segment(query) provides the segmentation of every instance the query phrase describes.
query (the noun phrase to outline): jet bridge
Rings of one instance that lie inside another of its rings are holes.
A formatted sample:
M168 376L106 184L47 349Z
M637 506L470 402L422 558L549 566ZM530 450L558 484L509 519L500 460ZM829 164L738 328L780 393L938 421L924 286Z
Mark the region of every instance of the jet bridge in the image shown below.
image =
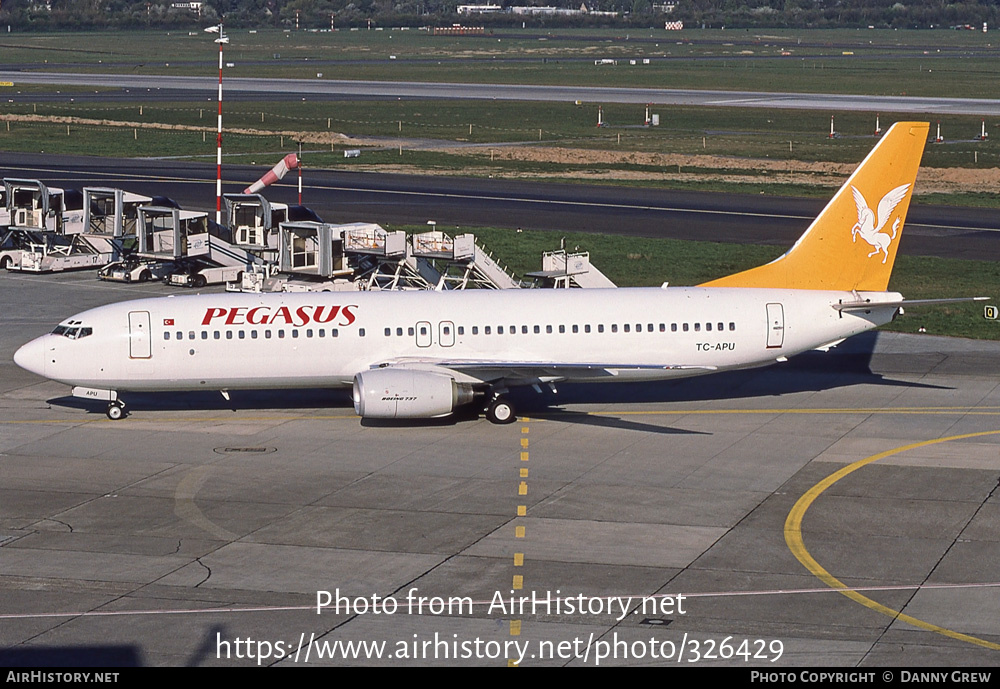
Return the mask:
M342 231L343 226L311 221L285 222L280 225L279 258L278 264L280 272L327 279L351 276L354 271L349 265L345 252Z
M165 260L176 260L189 256L189 237L202 237L208 233L208 215L203 212L188 211L164 206L141 206L138 210L138 240L137 253L143 257Z
M261 259L249 251L231 243L229 230L210 221L206 213L158 206L144 206L139 208L139 237L137 253L140 257L179 263L180 269L170 274L167 279L168 283L195 287L237 280L253 265L261 263Z
M113 188L85 187L83 193L84 226L86 233L109 236L118 238L137 236L139 208L150 204L152 200L150 197Z
M289 221L289 207L285 203L271 203L261 194L223 194L227 210L228 227L232 233L233 243L242 248L259 253L266 252L277 252L279 247L278 235L280 224Z
M411 237L412 250L415 257L429 261L442 276L438 284L439 289L464 289L469 288L508 289L521 287L520 282L488 252L476 243L475 235L469 233L451 237L437 230L416 234Z
M535 280L535 285L541 287L568 288L576 287L583 288L612 288L617 286L595 267L590 262L589 252L569 253L563 249L555 251L544 252L542 256L542 270L528 273L524 277Z
M84 217L82 197L78 191L49 187L39 180L17 179L4 179L6 207L10 225L68 235L84 231Z

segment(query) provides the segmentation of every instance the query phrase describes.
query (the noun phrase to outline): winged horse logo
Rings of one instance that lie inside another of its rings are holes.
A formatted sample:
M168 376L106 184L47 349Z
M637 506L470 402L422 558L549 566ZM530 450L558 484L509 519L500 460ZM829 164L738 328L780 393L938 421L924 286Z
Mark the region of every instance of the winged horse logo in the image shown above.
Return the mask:
M888 249L891 243L896 237L900 220L898 216L892 226L892 235L881 231L886 224L894 209L902 200L905 196L910 184L905 184L893 189L883 196L878 205L878 212L877 217L868 205L863 195L852 185L851 187L858 214L858 221L852 228L852 238L855 243L859 235L875 249L867 257L875 256L881 251L884 255L881 263L886 264L888 256Z

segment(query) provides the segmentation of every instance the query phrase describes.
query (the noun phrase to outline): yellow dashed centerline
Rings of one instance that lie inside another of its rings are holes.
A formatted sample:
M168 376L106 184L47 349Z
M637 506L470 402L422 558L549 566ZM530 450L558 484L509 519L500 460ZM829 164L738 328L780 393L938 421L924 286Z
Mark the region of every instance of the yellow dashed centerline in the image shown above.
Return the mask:
M514 552L513 565L520 572L513 575L511 588L512 592L522 590L524 586L524 575L520 569L524 566L524 552ZM519 463L529 462L529 440L527 436L530 432L530 428L527 424L529 420L526 416L522 421L526 424L521 427L520 451L518 455ZM527 495L527 481L529 469L521 464L518 468L518 478L523 479L518 482L517 493L519 497ZM510 620L510 636L520 636L522 624L521 620ZM515 539L523 539L526 534L525 525L515 524ZM516 510L517 517L526 517L526 505L518 503ZM512 659L508 659L508 667L517 666L517 662Z
M786 519L784 530L785 542L797 559L815 576L828 586L850 599L870 609L913 626L958 640L993 650L1000 650L1000 644L994 643L923 621L881 604L848 587L832 575L815 560L806 549L802 536L801 524L806 512L816 499L826 490L840 480L857 470L881 459L900 453L945 442L1000 434L1000 430L994 430L946 437L909 444L876 454L842 468L815 485L796 502Z

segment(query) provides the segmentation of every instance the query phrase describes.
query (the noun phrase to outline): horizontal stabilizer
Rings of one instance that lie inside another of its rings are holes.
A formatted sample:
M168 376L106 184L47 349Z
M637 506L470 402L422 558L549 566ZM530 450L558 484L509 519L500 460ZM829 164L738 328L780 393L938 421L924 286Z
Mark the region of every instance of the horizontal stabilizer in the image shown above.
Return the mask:
M851 311L866 310L877 307L902 307L926 305L933 305L981 301L989 300L991 297L966 297L962 298L953 298L910 300L906 299L888 302L864 301L848 302L844 302L832 305L835 310L842 311Z

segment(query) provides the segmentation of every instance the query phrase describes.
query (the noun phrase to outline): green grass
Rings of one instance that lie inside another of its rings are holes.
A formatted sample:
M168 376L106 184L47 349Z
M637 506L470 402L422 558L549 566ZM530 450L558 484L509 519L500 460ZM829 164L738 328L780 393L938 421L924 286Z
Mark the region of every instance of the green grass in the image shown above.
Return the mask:
M995 96L993 81L997 58L992 51L994 35L974 32L936 31L721 31L690 29L674 35L660 30L595 29L542 31L496 30L493 35L480 37L437 37L418 30L401 31L388 27L383 31L342 31L325 33L233 30L226 50L227 75L273 77L358 79L738 89L881 94ZM217 61L216 45L201 31L75 33L71 34L10 34L0 40L0 65L35 63L43 70L99 70L142 74L213 75ZM594 66L594 59L618 58L618 66Z
M518 232L509 229L447 227L439 225L438 229L453 235L472 231L479 243L503 261L516 276L540 269L540 253L559 249L559 238L565 237L567 250L589 251L592 264L619 286L659 286L665 281L676 286L695 285L768 262L784 252L786 248L647 238L626 238L584 233L556 234L529 230ZM1000 264L995 262L901 256L897 260L889 289L900 292L909 299L985 296L1000 298ZM911 307L906 314L883 328L891 331L916 333L921 326L930 334L986 339L1000 339L1000 321L987 321L983 316L983 302L935 306ZM416 232L427 231L426 226L400 226L390 228Z
M746 110L738 108L654 107L651 112L661 114L660 127L640 127L646 111L641 105L610 104L604 107L605 128L596 128L598 104L453 101L336 102L249 103L224 103L224 125L227 130L243 129L326 133L339 132L354 136L398 137L472 143L537 142L598 150L721 155L732 157L858 163L874 145L875 118L869 113L837 113L835 123L839 138L829 139L830 114L816 111ZM0 114L36 115L187 126L215 130L214 103L208 101L165 104L123 105L119 103L7 103L0 107ZM991 167L1000 164L1000 133L994 123L988 123L994 136L986 141L974 140L981 128L981 117L956 115L933 118L940 122L947 143L928 145L922 163L929 167ZM893 121L921 119L911 114L882 113L879 121L885 130ZM201 153L191 146L191 137L179 132L178 140L184 139L192 156ZM116 144L95 139L95 154ZM32 150L16 136L4 143ZM488 159L488 148L480 153Z

